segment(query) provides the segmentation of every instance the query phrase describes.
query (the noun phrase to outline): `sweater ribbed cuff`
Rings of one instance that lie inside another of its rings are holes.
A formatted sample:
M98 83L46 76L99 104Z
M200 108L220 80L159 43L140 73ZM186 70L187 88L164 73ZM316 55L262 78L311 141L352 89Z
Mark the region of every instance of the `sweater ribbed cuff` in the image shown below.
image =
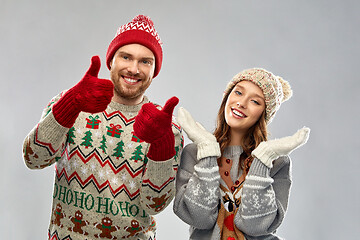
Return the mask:
M270 168L260 161L259 159L255 158L253 161L249 170L248 176L253 175L263 177L269 177L270 175Z
M67 92L53 105L52 110L54 116L58 123L64 127L69 128L71 128L75 122L80 112L74 102L74 98L75 98L74 94L71 90L71 89Z
M258 159L268 167L271 168L273 167L273 163L272 165L273 160L277 159L278 157L278 155L270 148L266 142L261 142L256 149L252 151L252 156L256 157Z
M175 138L173 133L171 130L159 139L150 144L149 150L147 156L151 159L155 161L164 161L172 158L176 154L175 147Z
M197 146L198 150L197 154L197 158L198 160L202 159L206 157L212 157L210 156L220 157L221 155L220 147L218 143L216 142L202 142L204 143L199 143Z

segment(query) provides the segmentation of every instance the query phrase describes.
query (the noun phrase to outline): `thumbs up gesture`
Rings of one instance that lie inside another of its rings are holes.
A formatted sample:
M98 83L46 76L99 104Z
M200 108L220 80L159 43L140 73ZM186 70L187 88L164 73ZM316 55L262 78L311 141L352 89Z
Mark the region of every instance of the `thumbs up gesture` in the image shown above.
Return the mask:
M66 92L54 105L52 110L55 118L62 126L70 128L74 123L77 117L81 111L91 113L95 113L104 111L111 100L113 96L113 84L110 80L104 79L99 79L98 75L101 65L99 56L93 56L91 60L91 64L88 70L82 79L73 87Z
M135 135L146 142L151 143L150 148L148 153L148 157L153 160L165 160L171 158L175 153L175 144L174 135L171 128L172 122L172 116L174 108L178 104L179 100L177 97L171 97L160 111L153 103L148 103L144 104L135 119L134 128Z

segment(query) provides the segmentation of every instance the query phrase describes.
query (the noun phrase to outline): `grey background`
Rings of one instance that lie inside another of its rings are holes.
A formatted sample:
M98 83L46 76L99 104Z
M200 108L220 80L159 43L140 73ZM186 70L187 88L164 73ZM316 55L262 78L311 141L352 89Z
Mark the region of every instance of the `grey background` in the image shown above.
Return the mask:
M271 138L286 136L305 125L312 129L308 144L293 152L293 184L287 216L278 232L284 238L293 240L312 239L354 239L360 235L359 183L359 101L359 39L359 2L348 0L339 1L331 0L250 0L204 0L180 1L158 0L146 1L50 0L46 1L34 0L0 0L0 19L1 82L0 155L1 160L0 175L0 239L46 239L51 207L53 180L53 166L37 172L26 168L22 159L22 140L39 120L42 110L50 99L64 89L69 88L79 81L87 69L92 55L100 55L102 62L100 77L109 78L109 73L104 63L106 50L118 27L129 21L137 14L145 14L151 17L163 41L164 59L162 70L146 94L154 101L161 104L174 94L180 98L179 106L185 107L211 132L214 128L216 115L226 83L240 70L251 67L263 67L288 80L295 94L291 100L283 104L270 126ZM170 207L158 216L158 239L188 239L188 227L177 218Z

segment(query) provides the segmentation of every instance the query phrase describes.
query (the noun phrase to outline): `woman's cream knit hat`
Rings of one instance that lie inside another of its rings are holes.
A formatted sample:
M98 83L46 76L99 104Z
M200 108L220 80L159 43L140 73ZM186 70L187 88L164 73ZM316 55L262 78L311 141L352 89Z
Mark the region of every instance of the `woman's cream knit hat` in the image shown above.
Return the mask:
M276 112L280 107L281 103L282 103L289 99L292 95L292 91L289 83L280 77L276 76L272 73L264 69L260 68L250 68L242 71L233 77L233 78L228 84L224 92L224 96L239 82L244 80L251 81L262 89L265 99L266 108L266 112L265 119L267 123L270 123L274 117Z

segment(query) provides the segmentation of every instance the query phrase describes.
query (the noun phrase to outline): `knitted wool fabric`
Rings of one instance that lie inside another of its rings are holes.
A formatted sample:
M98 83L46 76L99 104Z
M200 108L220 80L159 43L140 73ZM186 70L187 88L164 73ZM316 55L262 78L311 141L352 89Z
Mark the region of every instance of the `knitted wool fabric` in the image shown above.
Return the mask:
M133 126L135 119L142 105L150 101L145 96L143 103L133 106L124 105L111 101L105 111L93 114L81 112L70 129L62 126L57 122L51 110L54 103L60 99L61 95L50 102L45 110L40 122L34 128L25 139L23 151L26 165L31 169L41 169L52 165L55 170L54 190L52 196L53 201L49 229L48 239L82 240L87 239L140 239L155 240L156 222L152 216L162 211L171 201L175 193L174 181L183 141L181 136L180 129L176 123L172 122L172 132L175 137L175 156L165 161L153 161L148 155L149 143L142 141L134 132Z
M68 128L72 127L76 119L81 111L91 113L95 113L104 111L111 100L113 96L113 84L110 80L104 79L99 79L98 75L101 65L99 56L93 56L91 60L91 64L88 70L84 76L75 86L70 89L62 96L60 100L55 103L52 110L55 118L61 125Z
M224 96L239 82L244 80L251 81L262 89L265 99L266 108L266 112L265 119L267 123L270 123L274 117L281 104L287 100L292 96L292 91L289 83L282 78L278 76L276 76L272 73L262 68L250 68L242 71L233 77L233 79L228 83L226 88L224 92Z
M163 109L159 110L155 105L151 103L147 103L143 105L139 113L135 118L134 129L135 134L141 139L151 144L149 149L148 157L156 161L163 161L169 159L174 156L175 152L174 147L174 136L171 129L171 124L173 111L179 100L177 97L171 97L166 103Z
M122 26L118 29L114 38L110 44L107 51L106 58L106 63L109 70L111 68L110 63L116 51L122 46L135 43L140 44L150 49L153 53L155 57L155 63L154 78L157 76L161 68L163 55L161 44L162 45L160 37L155 29L153 21L147 16L142 15L138 15L130 22Z
M223 154L224 160L222 169L218 167L217 157L207 157L198 161L197 156L197 147L194 143L186 145L181 154L180 164L176 178L176 194L173 207L174 212L181 220L190 225L190 239L197 240L222 240L223 234L231 234L233 229L236 233L236 228L242 232L247 240L280 240L281 238L274 233L284 219L288 204L291 182L291 165L289 157L281 157L275 161L272 169L267 167L257 159L254 159L243 184L240 177L243 173L239 166L238 160L243 152L241 146L230 146L225 149ZM229 213L224 215L224 209ZM224 227L229 230L224 233ZM230 237L225 239L239 239ZM237 191L241 187L241 191Z

